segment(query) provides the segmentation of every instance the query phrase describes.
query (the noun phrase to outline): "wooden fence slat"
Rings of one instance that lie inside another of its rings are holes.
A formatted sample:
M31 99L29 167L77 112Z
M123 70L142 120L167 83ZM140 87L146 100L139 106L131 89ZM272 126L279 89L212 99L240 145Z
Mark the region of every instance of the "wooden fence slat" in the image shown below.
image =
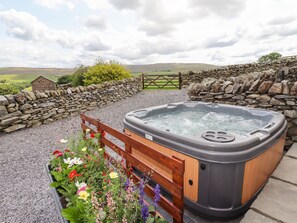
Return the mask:
M96 134L104 132L111 135L121 141L125 144L125 150L111 141L103 133L101 136L99 141L100 145L109 147L111 149L126 160L126 166L123 166L125 172L133 178L137 183L142 179L133 172L130 172L128 168L131 168L130 164L145 174L152 173L150 177L154 182L159 184L163 188L173 197L171 202L162 195L158 204L173 217L174 223L183 223L184 192L183 194L184 172L185 166L184 161L176 157L170 157L134 139L130 136L120 132L99 121L85 115L81 114L82 121L81 126L86 138L86 129L90 129L90 133ZM161 165L172 170L171 179L158 172L154 167L152 167L138 159L133 154L134 149L152 157ZM149 197L153 199L154 195L154 191L152 187L146 183L144 190ZM112 162L116 162L118 161L105 151L104 158ZM96 130L89 127L88 124L96 127Z
M126 144L128 144L135 149L144 153L152 157L157 161L161 163L166 163L170 169L172 169L178 172L180 172L181 171L183 166L182 162L172 159L166 155L140 142L135 139L130 138L129 136L122 133L102 123L100 123L100 127L103 131L107 132L114 137L118 139Z

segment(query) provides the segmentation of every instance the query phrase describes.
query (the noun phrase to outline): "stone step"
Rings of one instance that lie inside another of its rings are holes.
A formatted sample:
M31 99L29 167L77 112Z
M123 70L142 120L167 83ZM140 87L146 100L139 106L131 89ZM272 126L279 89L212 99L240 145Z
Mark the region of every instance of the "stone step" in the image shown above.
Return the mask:
M289 183L287 183L277 179L270 178L268 183L255 201L252 206L252 208L266 215L271 217L273 219L277 219L280 221L290 223L296 223L297 215L297 187Z
M244 218L239 222L244 223L276 223L279 221L272 220L272 219L265 216L254 211L255 210L250 209L244 216Z
M289 150L285 155L286 156L288 156L293 157L297 159L297 143L294 143Z
M297 159L286 156L284 156L279 165L272 175L272 177L288 182L296 185L297 187ZM291 148L290 151L292 148L291 146ZM297 209L297 206L296 207ZM296 211L297 213L297 210ZM297 220L296 221L297 223Z

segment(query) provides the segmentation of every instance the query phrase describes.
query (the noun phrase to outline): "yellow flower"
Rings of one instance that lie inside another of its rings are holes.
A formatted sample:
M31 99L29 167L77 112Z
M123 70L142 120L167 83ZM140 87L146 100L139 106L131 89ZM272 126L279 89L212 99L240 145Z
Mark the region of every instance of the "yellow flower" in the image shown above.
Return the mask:
M102 150L102 148L99 148L98 151L101 152Z
M89 132L90 132L90 129L87 129L84 131Z
M80 150L84 152L87 150L87 147L84 147Z
M109 175L110 178L113 179L117 178L118 177L118 173L115 172L111 172Z
M85 191L80 191L78 195L80 196L77 198L82 199L86 201L89 196L89 193Z

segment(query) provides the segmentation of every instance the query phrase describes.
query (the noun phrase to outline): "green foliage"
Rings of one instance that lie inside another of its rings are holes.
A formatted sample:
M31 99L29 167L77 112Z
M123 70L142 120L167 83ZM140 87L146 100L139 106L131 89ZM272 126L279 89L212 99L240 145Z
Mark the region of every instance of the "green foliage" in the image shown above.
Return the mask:
M274 52L270 53L266 55L261 56L258 60L258 63L266 63L275 61L281 58L283 56L279 53L277 52Z
M131 75L129 71L121 65L118 63L113 61L105 62L101 60L102 61L97 61L97 62L94 66L90 67L84 75L84 84L87 85L94 84L98 84L106 81L119 80L131 77Z
M15 94L17 94L19 92L19 88L16 85L12 84L8 84L4 83L6 84L0 84L0 95Z
M142 207L139 200L140 194L140 190L138 186L134 184L132 178L127 177L126 173L123 167L124 163L104 159L105 148L100 148L97 142L100 138L100 134L93 135L88 133L86 139L82 136L78 139L71 141L67 147L72 149L63 151L57 150L53 152L50 163L51 174L55 180L51 186L56 188L60 195L64 197L67 202L66 208L61 211L63 217L73 223L86 223L105 222L109 223L118 222L144 223L142 216ZM145 222L159 223L167 221L150 214ZM152 212L157 211L153 208L149 208Z
M57 84L60 84L58 85L63 84L67 84L71 82L72 80L72 76L70 75L62 75L64 76L60 76L57 81Z
M84 75L87 71L89 67L88 66L80 65L72 76L71 78L72 80L72 85L75 86L83 86L84 84Z

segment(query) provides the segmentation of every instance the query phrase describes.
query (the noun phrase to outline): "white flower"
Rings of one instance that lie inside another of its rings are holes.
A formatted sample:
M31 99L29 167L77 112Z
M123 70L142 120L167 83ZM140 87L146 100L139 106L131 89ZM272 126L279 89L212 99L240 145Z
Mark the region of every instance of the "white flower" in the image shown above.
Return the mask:
M68 168L72 167L74 165L73 160L69 157L66 159L64 159L64 163L68 164Z
M90 132L90 129L87 129L84 131L89 132Z
M80 188L85 187L88 185L84 182L79 183L77 180L75 184L78 189L82 189Z
M79 158L76 157L72 159L72 163L78 165L82 164L84 162Z
M65 139L61 139L60 142L61 143L65 144L66 143L69 141Z
M63 159L65 164L71 164L72 162L71 158L69 156L67 159Z

